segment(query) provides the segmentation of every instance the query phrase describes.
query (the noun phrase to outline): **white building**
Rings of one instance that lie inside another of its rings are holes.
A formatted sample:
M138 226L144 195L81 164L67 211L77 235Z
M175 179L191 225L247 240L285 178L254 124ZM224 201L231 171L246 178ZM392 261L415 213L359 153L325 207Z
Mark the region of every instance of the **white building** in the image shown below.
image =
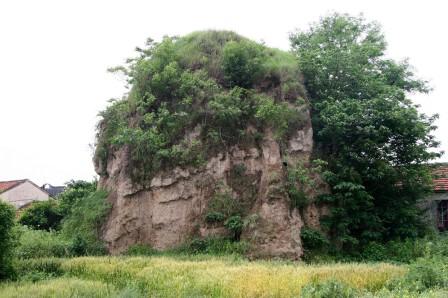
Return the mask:
M24 180L0 181L0 199L4 201L8 202L14 206L18 209L23 207L34 201L44 201L49 199L50 197L49 193L44 190L29 180L25 178Z

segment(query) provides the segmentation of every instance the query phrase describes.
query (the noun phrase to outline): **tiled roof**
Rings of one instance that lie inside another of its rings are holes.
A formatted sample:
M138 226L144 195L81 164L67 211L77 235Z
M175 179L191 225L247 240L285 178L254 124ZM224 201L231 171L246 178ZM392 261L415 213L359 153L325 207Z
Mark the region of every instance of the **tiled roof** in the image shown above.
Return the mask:
M0 193L10 189L22 183L27 180L14 180L10 181L0 181Z
M448 191L448 165L442 165L437 167L437 168L433 170L434 179L433 180L434 187L434 191Z
M46 192L50 194L50 196L54 198L65 190L65 186L53 186L49 184L44 184L41 188L46 191Z

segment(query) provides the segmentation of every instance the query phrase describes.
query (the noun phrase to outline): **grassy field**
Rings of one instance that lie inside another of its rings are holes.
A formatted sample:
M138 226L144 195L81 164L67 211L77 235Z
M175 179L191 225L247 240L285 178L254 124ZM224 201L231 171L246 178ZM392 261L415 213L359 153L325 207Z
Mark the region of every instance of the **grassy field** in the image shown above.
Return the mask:
M156 256L152 257L90 257L67 259L37 259L25 261L20 264L20 272L25 278L18 282L0 284L0 297L299 297L304 286L328 280L336 280L370 297L376 293L380 293L389 281L402 276L407 272L406 267L381 263L371 264L349 264L309 265L277 261L261 261L251 262L240 258L224 257L179 257Z

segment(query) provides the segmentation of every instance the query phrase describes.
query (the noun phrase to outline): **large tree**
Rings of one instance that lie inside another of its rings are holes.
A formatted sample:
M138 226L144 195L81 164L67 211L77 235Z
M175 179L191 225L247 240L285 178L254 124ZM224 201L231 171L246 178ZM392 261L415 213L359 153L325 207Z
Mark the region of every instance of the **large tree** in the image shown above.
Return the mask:
M418 204L428 190L430 181L426 165L428 161L438 156L433 150L438 144L431 133L435 128L433 123L436 116L429 117L421 113L408 97L416 92L429 92L427 83L416 78L407 61L397 62L385 56L386 42L378 24L366 22L363 18L334 14L322 19L308 30L296 32L290 36L293 48L297 54L311 102L313 123L318 154L330 163L326 178L332 189L331 195L321 197L332 204L332 214L328 222L330 234L345 250L357 250L370 241L385 241L395 238L417 237L424 231Z
M5 202L0 198L0 281L4 279L12 277L14 272L12 264L13 250L15 245L13 229L14 228L15 210L13 206Z

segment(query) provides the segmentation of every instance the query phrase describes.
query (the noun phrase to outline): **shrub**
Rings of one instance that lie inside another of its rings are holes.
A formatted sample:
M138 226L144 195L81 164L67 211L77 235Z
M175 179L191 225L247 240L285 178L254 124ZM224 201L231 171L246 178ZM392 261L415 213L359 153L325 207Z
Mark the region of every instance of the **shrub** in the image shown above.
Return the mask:
M227 218L233 215L239 215L242 211L242 207L240 201L232 197L230 191L224 191L222 192L217 192L212 198L209 203L208 208L209 212L214 212L223 214L225 218Z
M224 225L233 235L233 240L239 241L241 233L242 233L242 229L244 225L242 218L239 215L235 215L230 217L225 221Z
M297 109L285 102L276 103L274 99L264 95L257 97L257 109L255 117L261 121L265 124L273 128L275 132L276 137L280 139L285 136L288 130L296 128L295 124L300 124L302 120L301 116Z
M336 298L334 297L343 298L351 298L360 297L356 290L341 282L334 280L328 280L326 281L318 282L314 282L307 285L302 289L301 293L301 297L306 298Z
M73 180L65 184L67 185L63 193L58 195L59 207L60 211L63 216L67 216L71 211L72 208L77 205L78 201L88 196L96 191L97 185L96 181L91 182L80 180Z
M308 250L320 250L326 248L329 243L329 242L325 235L321 232L317 230L307 227L303 227L301 230L301 237L302 243L304 248Z
M17 248L15 250L15 255L20 259L24 259L48 257L66 257L71 255L70 250L70 241L63 239L60 234L54 231L35 230L22 226L19 230L20 235Z
M385 245L375 242L370 242L363 250L361 256L362 259L366 261L382 261L387 259L387 250L385 246Z
M63 275L62 265L63 259L53 258L35 258L31 259L21 259L17 261L15 265L17 272L17 276L22 280L35 282L39 280L57 277Z
M245 176L244 175L246 171L246 167L244 163L239 163L241 164L236 164L232 167L231 171L231 175L237 178L241 178Z
M12 265L12 256L14 245L14 238L13 229L14 225L15 211L14 207L0 200L0 280L12 277L13 273L14 273Z
M312 190L316 188L319 182L319 177L325 175L325 171L323 171L324 167L328 164L324 161L319 159L314 159L310 165L306 166L301 162L294 164L288 165L287 173L287 177L286 190L289 196L291 204L291 208L302 208L309 204L310 202L309 198L307 197L306 192Z
M391 261L401 263L410 263L414 262L418 259L424 257L431 256L448 257L448 237L442 234L435 236L415 239L393 240L384 244L376 242L369 242L363 249L361 255L361 260L366 261Z
M208 106L212 115L212 123L213 129L218 131L220 139L223 141L231 141L237 139L239 134L234 134L239 130L244 129L246 121L248 120L252 113L247 90L239 87L235 87L228 92L224 92L216 95L208 104Z
M96 254L102 254L105 252L105 248L99 238L99 230L111 206L105 200L107 193L104 191L97 191L78 201L78 203L71 209L71 213L69 215L64 221L62 229L62 233L65 238L71 240L71 250L74 255Z
M33 229L42 230L55 230L59 228L61 221L63 217L59 209L57 202L53 200L49 200L45 201L37 202L34 203L22 213L19 219L19 223L27 226Z
M131 256L149 256L154 255L158 253L158 251L147 245L141 244L136 244L129 247L124 254L124 255Z
M88 254L89 245L87 242L86 238L85 238L80 234L76 234L71 240L71 242L69 246L69 252L75 256L83 256ZM96 241L95 243L94 241L92 245L96 245ZM96 252L95 248L93 251Z
M215 211L211 211L207 213L205 218L208 223L217 223L222 222L225 220L225 216L223 213Z
M298 188L292 184L288 184L287 192L290 199L290 202L291 208L295 208L299 209L307 206L309 203L308 199L304 191Z
M224 77L230 86L239 86L245 88L249 88L261 74L264 55L262 46L250 41L245 41L243 40L239 42L231 41L226 44L223 50L222 63Z
M444 288L448 287L448 259L444 257L435 256L431 257L421 258L415 262L410 265L409 271L405 277L397 284L399 288L405 288L410 289L414 291L423 291L429 289L440 288Z
M187 245L185 249L189 253L196 254L203 253L201 254L222 255L228 255L230 254L243 255L248 252L249 244L243 241L235 242L225 238L217 237L208 237L206 238L196 238L190 241Z

